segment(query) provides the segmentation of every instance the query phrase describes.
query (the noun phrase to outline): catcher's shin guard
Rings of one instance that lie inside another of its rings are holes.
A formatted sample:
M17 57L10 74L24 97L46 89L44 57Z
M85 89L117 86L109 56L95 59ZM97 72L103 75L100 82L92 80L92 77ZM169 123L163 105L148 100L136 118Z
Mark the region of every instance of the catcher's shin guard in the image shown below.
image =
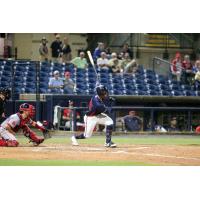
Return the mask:
M42 137L37 136L36 133L31 130L28 126L24 126L23 128L24 136L30 139L30 142L32 142L37 145L38 145L44 141L44 138Z
M0 139L0 146L7 146L7 141L3 139Z
M16 147L20 144L15 140L8 140L0 139L0 146L9 147Z
M7 142L7 146L10 147L16 147L20 144L15 140L8 140Z
M112 133L113 127L113 125L110 125L106 127L106 143L110 143L111 141Z

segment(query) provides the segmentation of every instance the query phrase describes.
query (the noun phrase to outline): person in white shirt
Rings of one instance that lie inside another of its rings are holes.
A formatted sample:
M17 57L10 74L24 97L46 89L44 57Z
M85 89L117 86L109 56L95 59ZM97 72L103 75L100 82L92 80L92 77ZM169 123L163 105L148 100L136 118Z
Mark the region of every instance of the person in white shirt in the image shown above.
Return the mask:
M49 84L49 90L50 88L52 92L56 93L60 93L62 92L61 89L62 89L64 85L63 80L60 76L59 78L60 74L59 71L55 70L57 71L54 71L53 75L55 76L51 78L50 77Z
M101 55L101 57L97 59L97 63L98 67L106 69L109 69L108 65L108 61L107 56L105 52L102 52Z

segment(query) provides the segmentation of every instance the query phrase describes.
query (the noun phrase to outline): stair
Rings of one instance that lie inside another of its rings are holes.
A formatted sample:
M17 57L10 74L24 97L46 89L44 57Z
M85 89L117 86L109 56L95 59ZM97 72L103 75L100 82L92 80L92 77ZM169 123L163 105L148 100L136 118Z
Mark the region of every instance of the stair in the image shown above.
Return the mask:
M144 37L144 46L147 47L161 47L165 48L167 46L169 48L180 48L180 44L177 43L177 41L168 35L164 34L145 34Z

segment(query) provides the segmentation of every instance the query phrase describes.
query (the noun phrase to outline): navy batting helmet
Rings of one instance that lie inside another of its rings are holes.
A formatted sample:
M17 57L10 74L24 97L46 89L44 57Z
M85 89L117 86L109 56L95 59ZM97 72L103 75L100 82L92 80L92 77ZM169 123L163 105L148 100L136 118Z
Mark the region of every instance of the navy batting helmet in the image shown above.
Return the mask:
M107 90L106 86L102 85L100 85L96 87L96 92L98 96L101 96L107 93L108 93L108 88Z

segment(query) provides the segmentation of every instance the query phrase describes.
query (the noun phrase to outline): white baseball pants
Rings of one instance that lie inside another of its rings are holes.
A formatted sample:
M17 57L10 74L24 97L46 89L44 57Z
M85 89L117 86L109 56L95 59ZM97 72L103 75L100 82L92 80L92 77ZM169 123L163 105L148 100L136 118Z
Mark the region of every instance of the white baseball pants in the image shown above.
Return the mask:
M85 127L84 136L87 138L91 137L94 129L97 124L104 125L106 126L113 125L113 121L110 117L103 113L104 114L100 114L100 117L96 116L86 116L85 114L84 119Z

